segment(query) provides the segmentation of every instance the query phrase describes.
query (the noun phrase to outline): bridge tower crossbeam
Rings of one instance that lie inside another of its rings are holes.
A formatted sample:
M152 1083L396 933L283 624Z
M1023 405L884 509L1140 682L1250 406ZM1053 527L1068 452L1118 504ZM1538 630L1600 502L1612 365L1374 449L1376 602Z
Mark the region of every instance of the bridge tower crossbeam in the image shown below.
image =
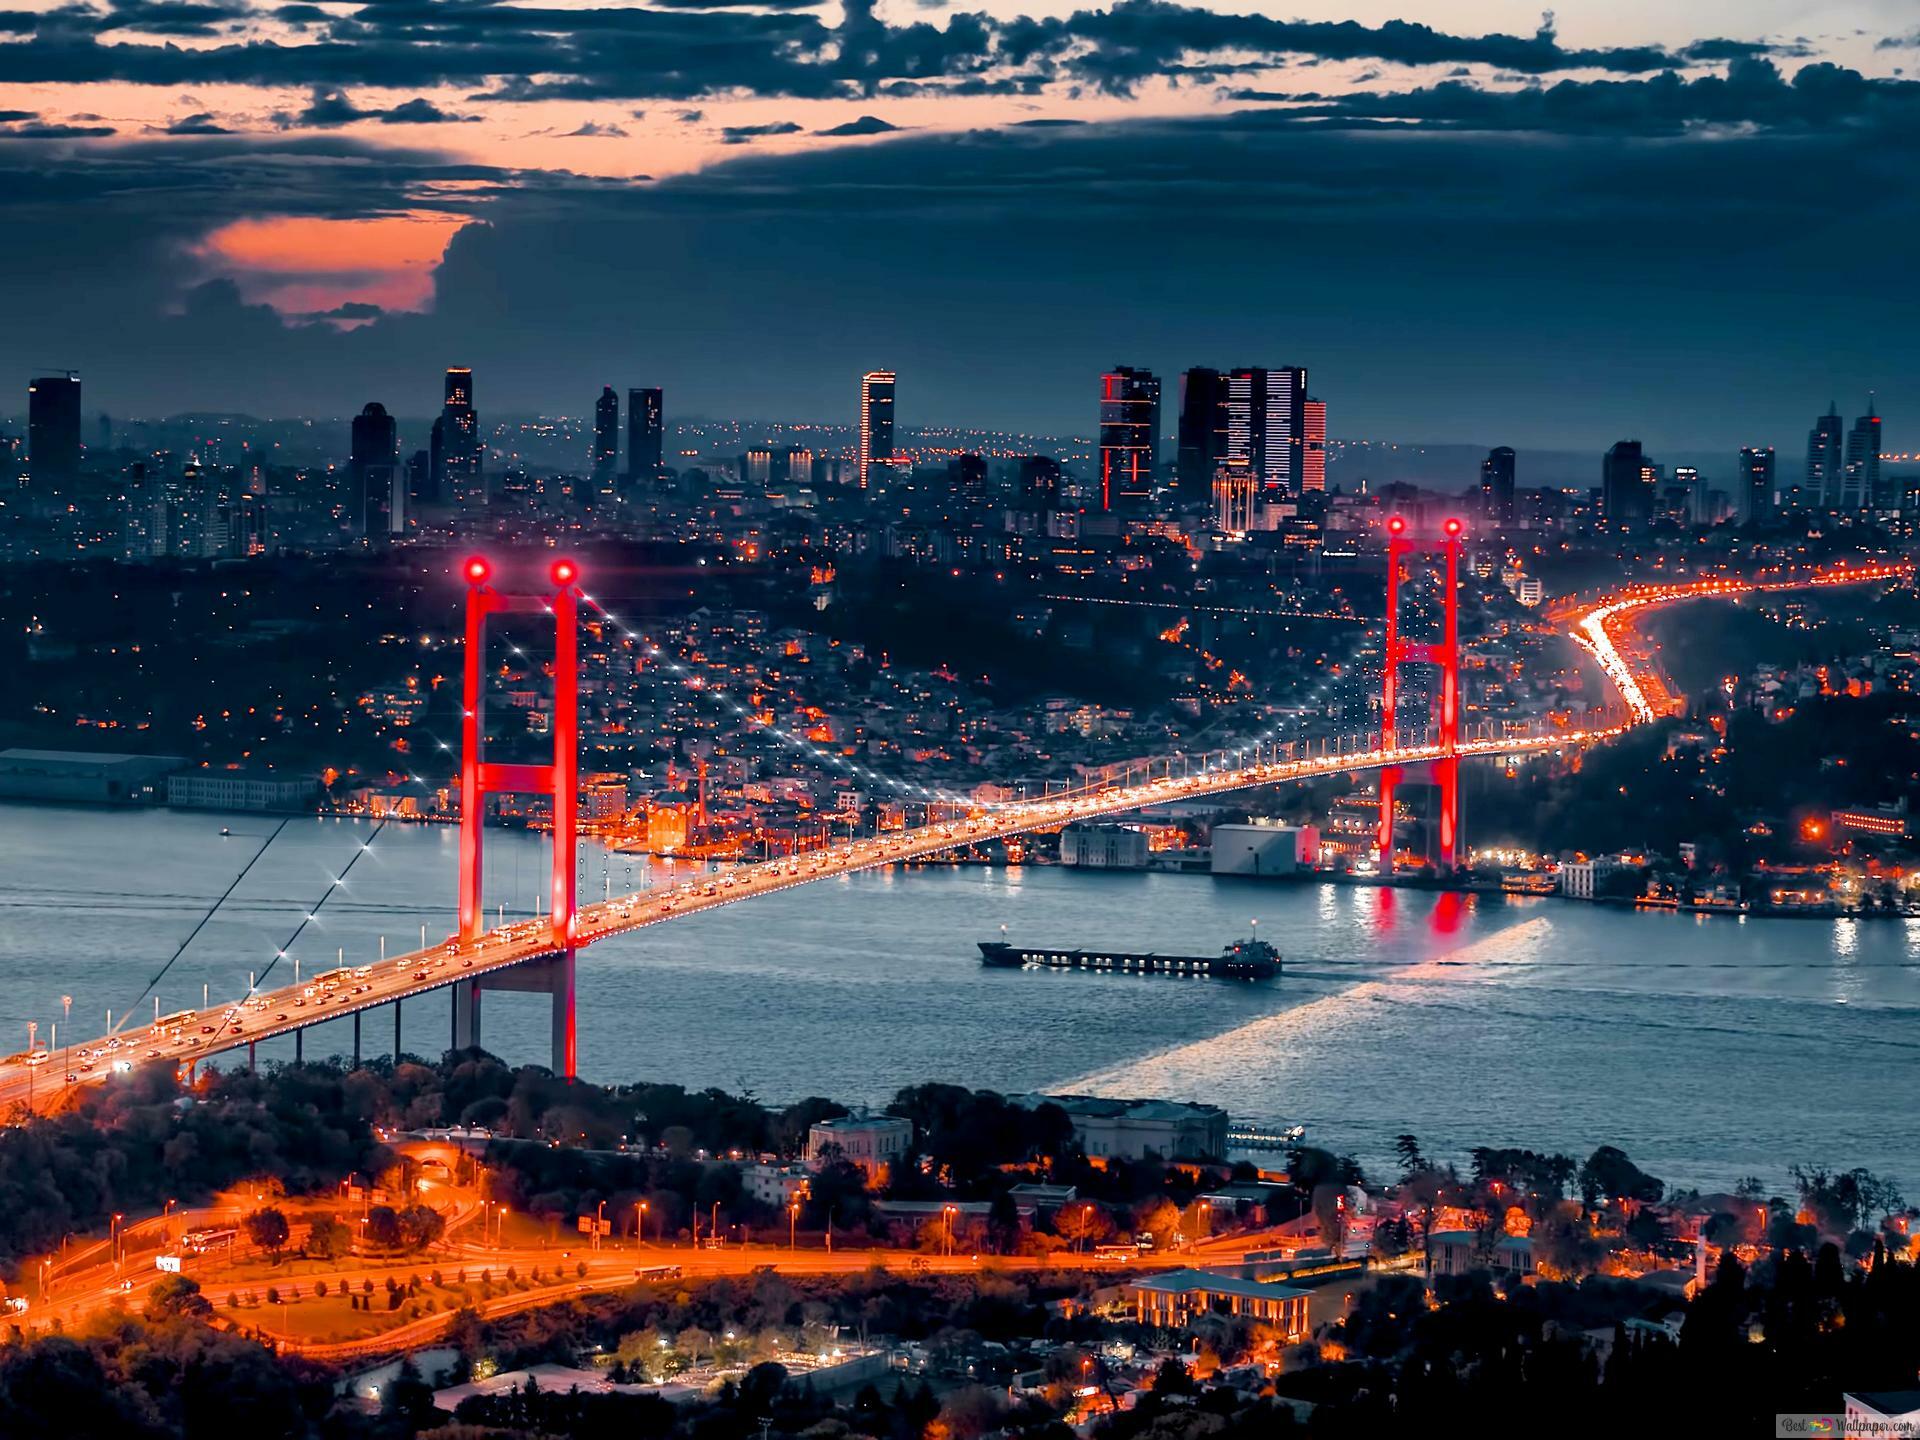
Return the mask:
M541 991L552 996L552 1070L570 1080L576 1075L577 1050L575 1004L578 701L577 697L578 563L562 558L550 566L551 591L513 594L493 586L490 562L473 556L461 568L467 584L461 767L458 940L462 948L478 942L484 930L483 847L485 797L497 793L545 794L551 798L551 844L549 932L553 953L529 964L456 982L453 1000L453 1045L457 1050L481 1045L481 990ZM502 614L551 614L555 628L551 724L552 760L547 764L496 764L485 760L486 625L490 617Z
M1452 517L1444 522L1440 539L1409 536L1406 520L1397 514L1388 520L1387 569L1381 735L1384 748L1397 746L1399 672L1408 664L1429 664L1440 669L1441 687L1438 708L1438 741L1443 754L1429 764L1431 776L1440 793L1439 862L1444 871L1455 869L1459 840L1458 747L1461 727L1459 670L1458 587L1463 524ZM1444 569L1443 626L1439 642L1412 642L1401 636L1399 625L1399 590L1407 559L1416 553L1439 553ZM1396 764L1380 771L1378 838L1381 873L1391 875L1394 864L1395 804L1403 770Z

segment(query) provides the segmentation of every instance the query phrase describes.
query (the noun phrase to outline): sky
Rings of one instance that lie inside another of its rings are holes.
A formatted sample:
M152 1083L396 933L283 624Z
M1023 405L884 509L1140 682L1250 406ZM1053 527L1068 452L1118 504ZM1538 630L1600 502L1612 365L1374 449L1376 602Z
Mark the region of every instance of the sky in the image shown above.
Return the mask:
M339 416L377 399L402 416L430 412L446 365L472 365L481 413L585 414L601 386L663 385L672 413L847 420L862 369L899 370L901 420L1083 435L1092 428L1101 369L1145 364L1169 378L1189 365L1306 364L1336 437L1582 449L1632 435L1657 448L1795 447L1830 398L1854 414L1875 391L1895 451L1920 394L1920 301L1910 276L1920 172L1920 10L1908 0L1590 0L1549 13L1507 0L1291 0L1290 5L998 0L979 10L928 0L647 0L371 0L18 0L0 11L0 388L64 367L82 373L89 409L131 418L189 410Z

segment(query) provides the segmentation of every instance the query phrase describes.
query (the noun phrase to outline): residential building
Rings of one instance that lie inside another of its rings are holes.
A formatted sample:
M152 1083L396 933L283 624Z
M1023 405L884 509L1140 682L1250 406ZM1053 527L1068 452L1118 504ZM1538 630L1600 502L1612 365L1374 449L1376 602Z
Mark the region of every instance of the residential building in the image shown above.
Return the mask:
M1461 1275L1477 1269L1491 1269L1522 1276L1534 1274L1534 1261L1531 1238L1524 1236L1502 1235L1483 1248L1482 1236L1472 1231L1440 1231L1433 1234L1430 1241L1431 1275Z

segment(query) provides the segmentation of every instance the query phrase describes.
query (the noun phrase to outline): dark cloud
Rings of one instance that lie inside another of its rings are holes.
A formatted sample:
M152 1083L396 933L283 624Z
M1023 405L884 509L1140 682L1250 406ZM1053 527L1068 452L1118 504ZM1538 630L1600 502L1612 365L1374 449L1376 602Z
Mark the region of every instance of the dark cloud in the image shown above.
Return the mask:
M629 133L616 123L588 121L583 123L575 130L566 133L560 138L626 138Z
M467 123L478 122L481 117L473 115L461 115L446 111L423 97L415 97L378 114L382 123L395 124Z
M79 125L54 122L28 121L0 128L0 139L33 140L74 140L110 137L118 133L113 126Z
M812 132L818 136L829 137L855 137L897 132L900 127L872 115L863 115L856 119L833 127Z
M1789 79L1767 59L1733 61L1726 73L1687 80L1669 72L1639 80L1564 81L1500 92L1453 80L1405 92L1363 92L1334 95L1241 89L1225 92L1228 99L1282 104L1287 108L1268 113L1269 123L1327 123L1396 124L1478 131L1523 131L1556 134L1676 135L1696 128L1746 128L1785 133L1817 133L1843 126L1891 135L1910 135L1920 123L1920 82L1865 77L1856 71L1824 63L1803 66Z
M722 127L722 143L729 145L749 144L761 138L801 133L803 127L793 122L773 122L764 124Z
M217 118L210 112L198 112L171 121L161 129L163 133L177 136L200 135L224 135L232 133L230 128L219 123Z
M27 38L0 45L0 83L117 81L167 85L256 84L341 92L350 87L486 86L489 99L689 99L724 92L802 98L858 97L887 93L1028 93L1059 81L1123 95L1150 78L1193 79L1282 66L1291 61L1361 61L1419 66L1486 66L1503 73L1534 76L1589 70L1632 75L1793 51L1793 46L1709 38L1675 51L1655 46L1588 48L1564 46L1549 22L1530 36L1453 34L1414 22L1316 22L1219 12L1164 0L1130 0L1060 16L1001 18L963 11L934 22L888 23L875 16L873 0L844 0L836 27L796 0L747 7L677 0L646 7L571 8L409 0L377 0L339 14L311 4L236 11L237 0L123 0L106 11L72 5L48 13L6 12L0 28ZM202 39L233 32L224 43L187 47L138 37L162 24ZM253 15L302 28L302 44L285 44L252 26Z

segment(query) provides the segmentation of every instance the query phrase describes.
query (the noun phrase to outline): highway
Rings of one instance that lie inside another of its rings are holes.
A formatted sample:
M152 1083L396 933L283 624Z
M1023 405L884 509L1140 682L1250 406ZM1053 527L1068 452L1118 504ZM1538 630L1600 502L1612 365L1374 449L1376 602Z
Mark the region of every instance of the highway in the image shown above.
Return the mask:
M1450 752L1429 733L1403 734L1398 744L1383 744L1377 734L1284 745L1261 745L1190 773L1165 773L1102 788L981 809L974 815L837 844L580 907L562 935L545 919L498 926L468 943L451 940L370 965L341 969L156 1025L128 1024L116 1035L72 1044L57 1055L0 1060L0 1113L21 1114L59 1107L68 1088L59 1063L72 1055L74 1084L101 1083L139 1066L166 1065L177 1069L318 1023L401 1001L601 939L853 872L923 859L949 850L1044 829L1272 784L1437 760ZM1899 564L1857 564L1773 579L1746 581L1719 578L1623 591L1568 615L1570 635L1589 650L1626 701L1624 707L1557 725L1477 727L1451 752L1466 757L1538 754L1603 742L1660 713L1651 697L1667 693L1653 666L1625 643L1635 619L1649 610L1687 600L1756 592L1912 578L1910 567Z

